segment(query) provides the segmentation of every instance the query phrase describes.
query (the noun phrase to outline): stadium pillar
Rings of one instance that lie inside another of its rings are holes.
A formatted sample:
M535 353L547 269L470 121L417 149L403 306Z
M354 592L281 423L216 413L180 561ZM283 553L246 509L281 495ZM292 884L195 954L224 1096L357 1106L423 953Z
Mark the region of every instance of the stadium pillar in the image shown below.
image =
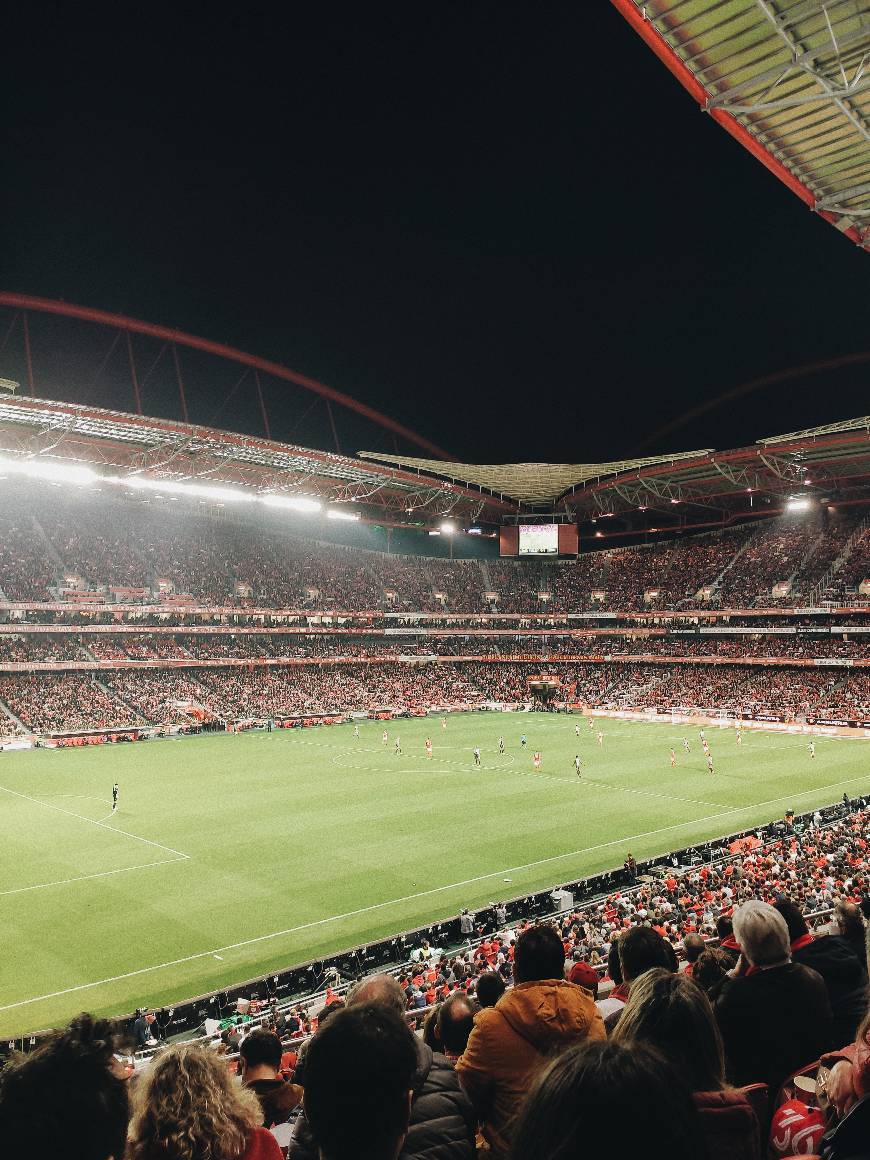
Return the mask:
M189 423L189 418L183 381L181 373L179 358L176 344L173 342L172 347L173 358L178 386L182 417L185 423Z
M269 441L272 438L261 385L258 369L254 368L254 377L263 424L266 437Z
M28 394L32 397L35 395L31 348L28 315L26 311L22 311L23 330L28 382Z
M134 359L130 331L126 330L125 332L132 383L136 413L142 415L141 401L139 385Z

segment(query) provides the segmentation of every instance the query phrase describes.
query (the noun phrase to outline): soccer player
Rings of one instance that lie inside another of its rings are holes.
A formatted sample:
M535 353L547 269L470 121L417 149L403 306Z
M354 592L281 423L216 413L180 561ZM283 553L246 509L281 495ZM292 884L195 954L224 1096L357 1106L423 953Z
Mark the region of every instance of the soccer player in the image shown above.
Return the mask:
M594 729L594 720L591 715L588 719L588 725L591 733Z
M708 770L711 775L715 773L714 768L713 759L708 749L707 754L707 764Z
M112 812L114 813L117 807L119 792L119 787L117 782L114 782L112 789L112 799L113 803Z
M433 755L433 749L431 739L427 737L425 741L425 749L427 758L431 759Z
M447 718L442 716L441 720L441 724L442 730L446 730L447 726Z
M524 734L522 735L521 736L521 747L525 748L527 744L527 739L525 734Z
M603 747L604 736L603 732L599 730L596 734L596 739L599 747Z
M811 741L808 747L810 756L813 760L816 754L815 751L815 742Z
M742 744L742 732L738 726L736 733L736 744L741 747Z
M398 755L402 753L401 744L399 736L397 736L395 740L395 755Z
M503 737L500 736L498 739L498 749L500 754L504 754L505 750L505 745Z
M670 764L673 769L676 765L676 754L674 749L670 748L669 752L670 756Z
M533 765L535 769L540 769L541 763L541 756L539 751L535 751L533 755Z
M389 737L388 732L385 728L382 733L382 744L386 747L388 743Z
M480 747L476 746L473 751L474 761L475 766L477 767L481 766L481 752Z
M683 737L683 745L686 752L689 753L691 752L690 748L690 744L687 738Z
M354 723L354 729L353 733L354 739L360 739L360 734L359 723Z
M705 733L703 728L699 728L699 737L702 741L702 743L705 739Z
M579 722L575 724L575 736L579 737L580 735L580 727Z
M579 755L575 755L574 762L574 766L577 777L581 777L582 760Z

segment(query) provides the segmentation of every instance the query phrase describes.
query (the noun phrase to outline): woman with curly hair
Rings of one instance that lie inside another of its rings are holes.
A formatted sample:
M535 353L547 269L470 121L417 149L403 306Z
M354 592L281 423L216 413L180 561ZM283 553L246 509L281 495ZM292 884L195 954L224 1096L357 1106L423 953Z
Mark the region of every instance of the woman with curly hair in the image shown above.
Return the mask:
M157 1055L134 1095L127 1160L282 1160L283 1155L273 1135L261 1127L262 1111L255 1093L234 1084L222 1059L205 1048L197 1046L176 1046Z

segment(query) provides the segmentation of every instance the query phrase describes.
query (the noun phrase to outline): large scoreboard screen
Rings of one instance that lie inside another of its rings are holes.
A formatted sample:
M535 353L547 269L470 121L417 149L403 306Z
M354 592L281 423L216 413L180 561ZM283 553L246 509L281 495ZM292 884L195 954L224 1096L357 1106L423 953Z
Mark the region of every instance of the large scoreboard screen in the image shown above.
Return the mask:
M578 529L576 524L551 523L549 524L524 524L503 526L500 530L500 556L555 556L576 555L578 551Z
M518 555L525 556L558 555L559 548L558 537L558 525L554 523L537 525L519 525Z

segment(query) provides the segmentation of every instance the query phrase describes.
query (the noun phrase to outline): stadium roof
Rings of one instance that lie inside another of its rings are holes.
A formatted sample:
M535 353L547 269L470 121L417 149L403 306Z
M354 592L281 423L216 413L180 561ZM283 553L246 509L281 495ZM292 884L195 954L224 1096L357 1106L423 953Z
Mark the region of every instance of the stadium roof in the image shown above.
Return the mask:
M626 19L704 110L809 206L857 244L870 249L870 8L857 0L655 0L611 0Z
M513 501L484 492L481 488L423 476L417 471L364 462L356 458L190 424L56 401L0 393L0 452L68 465L87 463L105 475L113 471L171 482L204 485L235 485L284 496L313 496L325 502L359 504L359 511L374 517L391 517L392 522L412 524L452 516L472 522L483 519L495 521L517 509Z
M709 454L709 451L694 451L669 455L590 464L556 464L536 463L472 465L433 459L414 458L360 451L361 458L399 465L482 487L528 505L535 506L556 504L566 492L587 482L634 469L669 464Z
M313 497L327 504L353 504L363 519L412 526L436 527L448 515L463 524L511 522L519 518L541 516L588 521L617 516L607 535L708 527L778 511L796 494L830 501L870 503L870 416L760 440L752 446L726 451L703 450L593 464L473 465L366 452L354 457L184 423L0 392L0 456L65 466L86 464L116 484L133 477L175 484L244 487L260 496Z
M609 463L558 465L532 464L508 465L467 465L362 452L363 457L444 477L455 482L488 487L504 486L504 494L517 502L520 509L556 512L583 520L632 514L632 526L662 531L677 525L700 527L764 513L765 505L776 511L794 494L844 502L866 502L870 496L870 415L829 425L762 439L752 446L726 451L703 450Z

